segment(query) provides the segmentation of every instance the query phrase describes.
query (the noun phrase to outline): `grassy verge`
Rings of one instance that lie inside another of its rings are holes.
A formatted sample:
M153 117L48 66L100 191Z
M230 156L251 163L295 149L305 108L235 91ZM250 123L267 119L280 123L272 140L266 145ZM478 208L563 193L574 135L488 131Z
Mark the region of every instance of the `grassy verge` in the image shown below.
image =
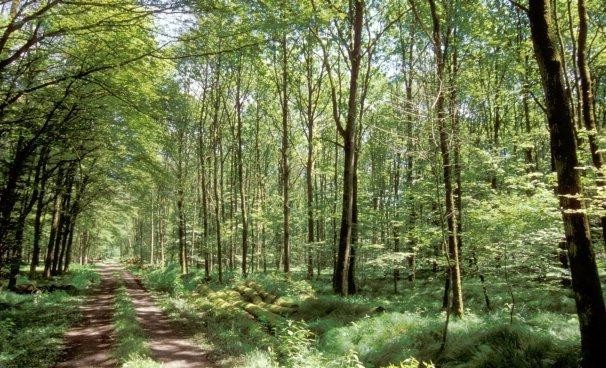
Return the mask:
M496 281L488 285L493 311L485 311L482 285L468 277L464 286L468 308L463 320L451 319L446 349L440 353L441 340L445 317L439 306L443 284L441 279L418 282L416 286L403 283L399 294L369 289L355 297L341 298L330 294L327 280L311 283L294 277L287 281L280 275L257 275L246 281L233 277L227 284L204 283L200 275L194 274L181 278L173 266L162 270L137 270L147 287L160 293L164 308L175 318L197 331L201 342L212 345L222 366L251 367L418 367L420 362L432 362L439 367L546 367L577 367L579 348L578 325L570 292L557 283L549 284L521 278L514 280L517 284L516 303L512 319L508 285Z
M162 366L154 361L149 357L149 348L147 347L145 334L143 330L140 326L136 318L136 312L132 301L123 283L117 290L115 302L115 313L113 317L114 327L117 340L114 354L124 368L154 368Z
M42 368L53 366L59 357L63 335L71 325L78 321L80 314L78 308L84 300L84 296L89 287L99 281L99 277L94 268L87 266L73 266L69 273L51 281L53 285L60 286L67 290L62 290L22 295L7 291L0 291L0 367L7 368L17 368L21 367ZM22 283L31 283L24 277L18 280ZM49 281L37 282L37 286L43 286Z

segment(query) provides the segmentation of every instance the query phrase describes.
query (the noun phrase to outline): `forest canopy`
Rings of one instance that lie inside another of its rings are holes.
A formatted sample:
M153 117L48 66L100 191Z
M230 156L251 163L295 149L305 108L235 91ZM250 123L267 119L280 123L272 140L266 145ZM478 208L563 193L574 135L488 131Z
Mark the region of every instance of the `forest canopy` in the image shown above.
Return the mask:
M455 0L0 0L0 307L14 295L60 280L72 280L81 272L95 282L85 265L108 260L120 261L163 301L164 308L184 318L192 312L200 326L213 326L218 359L236 358L225 366L352 367L464 366L601 367L606 361L606 314L603 291L606 244L606 211L604 159L606 116L606 2L598 0L484 0L471 2ZM17 350L18 320L0 311L0 347ZM0 356L0 363L24 364L8 353ZM128 306L127 292L118 293L119 305Z

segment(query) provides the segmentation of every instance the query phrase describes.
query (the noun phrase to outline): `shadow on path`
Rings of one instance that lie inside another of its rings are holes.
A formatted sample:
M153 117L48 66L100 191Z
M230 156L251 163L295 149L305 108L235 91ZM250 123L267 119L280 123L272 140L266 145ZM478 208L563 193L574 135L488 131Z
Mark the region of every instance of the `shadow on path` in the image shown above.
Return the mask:
M62 362L54 366L57 368L71 368L88 367L102 368L117 367L118 363L112 355L113 337L112 321L114 306L114 298L117 285L115 273L120 271L121 267L116 264L105 263L100 265L99 272L101 279L100 283L81 308L83 315L83 319L78 325L67 332L64 338L65 349L63 353Z
M167 368L189 368L212 367L214 366L208 357L208 353L188 340L184 333L175 327L166 314L156 305L151 296L135 279L129 272L124 271L123 276L125 285L132 300L135 307L138 321L146 334L148 343L151 353L151 358L159 362L163 363L162 367Z

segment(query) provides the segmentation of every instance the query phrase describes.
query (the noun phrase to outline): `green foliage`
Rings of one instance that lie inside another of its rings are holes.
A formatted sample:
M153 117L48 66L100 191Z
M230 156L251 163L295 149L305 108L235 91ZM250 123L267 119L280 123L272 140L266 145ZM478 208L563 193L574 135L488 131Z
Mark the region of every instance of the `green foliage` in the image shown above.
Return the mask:
M61 345L63 336L67 329L78 320L80 314L78 308L84 299L80 295L71 295L63 291L37 293L30 295L20 295L6 291L0 291L0 366L8 368L20 368L24 367L41 368L53 366L61 352ZM68 274L53 281L54 284L75 286L78 294L82 294L88 287L98 282L99 277L92 267L74 266Z
M318 357L318 353L314 346L314 335L303 322L297 322L289 320L286 325L280 328L277 333L277 339L278 343L276 347L278 358L281 361L285 362L285 366L290 367L308 367L319 366L321 361Z
M74 265L70 267L70 272L65 276L63 278L65 284L73 285L76 289L83 290L88 288L92 285L96 284L100 282L100 277L93 266L87 265Z
M280 367L276 360L275 355L270 348L268 351L254 350L245 354L243 358L242 368L278 368Z
M359 352L362 361L369 366L376 367L407 359L412 356L425 361L434 361L444 367L575 367L578 356L578 334L576 324L573 317L571 322L558 315L551 315L550 324L544 324L545 320L532 318L527 321L518 321L509 326L505 315L480 317L471 315L462 320L451 321L446 349L443 354L438 354L444 318L440 316L430 317L407 313L387 313L379 316L367 318L343 327L332 330L324 336L321 342L324 350L336 355L352 350ZM556 336L555 332L561 329L564 334ZM551 324L559 326L554 328Z
M533 326L532 321L527 325L517 322L512 325L496 324L489 323L475 327L471 330L461 331L455 328L450 338L452 344L440 359L446 367L513 367L517 368L534 367L576 367L578 363L578 348L576 339L570 339L570 333L561 337L550 334L551 329L544 326ZM462 337L471 332L471 338L467 339ZM576 322L568 328L577 329ZM552 322L559 323L558 319Z
M439 353L445 317L444 313L439 313L443 280L439 278L424 282L423 286L403 285L400 295L377 294L371 298L363 296L343 298L315 290L315 286L326 282L290 281L276 275L256 276L246 282L234 279L232 284L211 284L199 283L197 287L188 286L179 297L163 296L163 306L171 312L171 316L198 333L218 354L217 358L228 366L249 367L335 367L433 367L432 362L441 367L497 367L501 368L544 367L575 367L579 354L579 335L573 300L556 280L539 281L523 274L513 274L511 282L516 284L514 318L510 325L510 295L507 283L489 279L488 290L494 312L485 312L483 286L476 278L465 280L464 287L468 310L464 320L451 319L445 352ZM257 285L262 291L280 294L280 288L293 284L310 286L313 292L299 298L293 311L278 319L258 318L268 311L272 304L255 304L243 299L252 297L242 285ZM141 273L159 272L147 269Z
M162 364L154 361L149 358L136 356L131 356L129 360L125 362L122 366L122 368L162 368Z
M170 293L173 294L183 286L180 280L180 270L178 264L172 264L167 267L154 269L150 272L146 272L141 274L143 277L143 282L152 290Z
M391 364L385 368L435 368L435 367L432 363L428 363L420 362L416 359L414 358L410 358L401 362L397 365Z
M117 290L115 301L115 313L113 317L113 322L116 339L115 355L124 367L137 368L151 368L160 366L149 359L149 349L146 344L146 339L143 329L140 327L136 317L136 311L126 288L122 285Z
M267 274L263 274L255 275L254 280L262 286L267 292L280 295L291 298L303 299L314 295L315 293L314 289L308 280L303 280L291 278L286 278L283 274L277 273L271 273Z

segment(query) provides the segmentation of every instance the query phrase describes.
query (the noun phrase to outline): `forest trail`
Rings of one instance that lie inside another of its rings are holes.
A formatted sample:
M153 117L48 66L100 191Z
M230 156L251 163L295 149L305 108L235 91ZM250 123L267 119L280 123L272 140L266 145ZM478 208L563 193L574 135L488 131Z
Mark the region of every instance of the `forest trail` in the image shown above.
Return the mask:
M151 358L158 362L163 363L162 368L193 368L214 367L208 356L209 352L202 349L187 339L183 332L177 329L166 314L156 305L151 296L137 281L128 271L123 272L124 283L135 307L138 322L146 333L148 345L151 352Z
M99 268L99 272L101 279L100 283L82 307L83 319L78 325L67 332L64 338L66 347L64 354L63 361L54 367L58 368L92 367L103 368L115 367L119 364L112 355L113 335L112 316L113 318L115 292L118 285L116 274L122 268L116 264L103 263Z
M82 308L83 320L78 325L68 331L65 336L65 349L62 362L58 363L54 368L78 368L82 367L109 368L119 367L119 364L112 354L114 342L114 337L112 319L115 308L115 296L119 283L119 275L123 276L124 284L135 307L138 322L145 332L152 359L161 363L164 368L190 368L213 367L208 357L208 352L201 349L188 340L186 336L174 327L167 315L156 305L151 296L136 280L131 274L123 269L119 264L111 263L104 263L99 266L101 281Z

